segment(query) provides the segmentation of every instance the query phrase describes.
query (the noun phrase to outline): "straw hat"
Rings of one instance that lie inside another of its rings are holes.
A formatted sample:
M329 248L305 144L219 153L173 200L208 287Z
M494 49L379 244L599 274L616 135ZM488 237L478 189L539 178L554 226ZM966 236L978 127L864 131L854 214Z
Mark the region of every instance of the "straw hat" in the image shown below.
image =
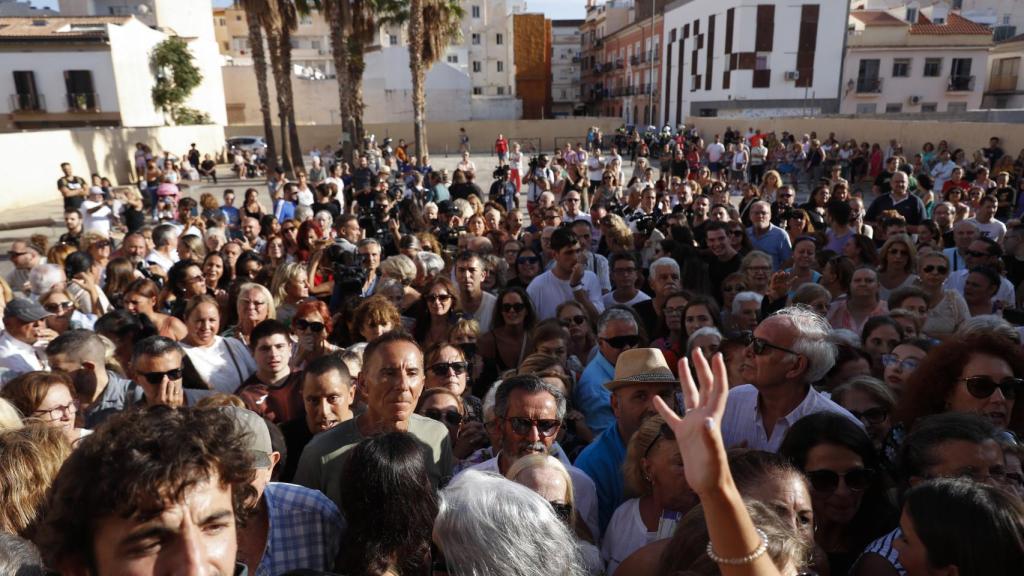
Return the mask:
M609 390L613 391L619 388L636 384L649 383L659 383L678 384L678 379L673 375L661 350L656 348L637 348L624 351L618 356L615 368L615 378L603 385Z

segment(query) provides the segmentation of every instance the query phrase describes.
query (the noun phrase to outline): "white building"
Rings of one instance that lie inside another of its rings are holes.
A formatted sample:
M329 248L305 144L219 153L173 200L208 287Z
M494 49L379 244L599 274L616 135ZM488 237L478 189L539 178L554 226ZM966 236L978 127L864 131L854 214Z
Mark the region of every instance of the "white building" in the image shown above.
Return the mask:
M965 18L979 24L983 24L992 28L994 40L998 42L1015 36L1024 32L1024 4L1019 0L853 0L853 10L886 10L901 19L911 22L916 22L916 14L926 11L938 9L938 13L931 15L932 22L938 24L944 23L946 13L953 10Z
M551 86L552 114L556 117L573 115L581 104L581 62L582 36L580 28L584 20L552 20L552 47L551 68L552 82Z
M483 96L515 96L515 62L513 44L513 14L525 12L525 3L521 0L466 0L462 3L465 11L461 27L466 60L452 61L456 53L450 52L445 57L447 62L459 65L467 64L473 83L473 94Z
M42 8L31 5L27 0L0 0L0 17L21 17L52 16L57 15L56 11L46 8Z
M991 30L940 7L933 7L943 24L937 24L927 15L928 9L912 15L916 23L909 23L889 11L875 10L852 11L849 18L848 47L844 66L842 114L855 114L937 112L961 112L981 107L987 69L988 51L992 43Z
M673 125L683 124L688 116L743 117L749 118L823 114L837 111L841 73L838 63L842 61L844 36L847 19L847 3L833 0L794 0L784 3L754 4L745 0L679 0L667 6L664 15L661 73L665 81L659 104L667 123Z
M988 109L1019 109L1024 108L1024 78L1021 74L1021 62L1024 57L1024 33L1015 37L998 43L992 47L989 53L989 65L987 77L988 81L985 91L982 107Z

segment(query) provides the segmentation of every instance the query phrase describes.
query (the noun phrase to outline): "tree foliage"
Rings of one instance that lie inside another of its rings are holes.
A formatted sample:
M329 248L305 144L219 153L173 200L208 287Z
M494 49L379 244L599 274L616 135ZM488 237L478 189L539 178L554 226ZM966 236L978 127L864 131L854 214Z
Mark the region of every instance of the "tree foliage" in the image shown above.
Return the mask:
M195 119L197 111L189 109L185 112L181 111L182 105L193 91L202 81L203 77L199 69L194 65L192 56L185 41L178 37L171 37L156 46L150 57L150 64L156 72L156 84L151 91L153 104L170 115L177 122L178 117ZM205 114L197 113L201 116L208 118Z

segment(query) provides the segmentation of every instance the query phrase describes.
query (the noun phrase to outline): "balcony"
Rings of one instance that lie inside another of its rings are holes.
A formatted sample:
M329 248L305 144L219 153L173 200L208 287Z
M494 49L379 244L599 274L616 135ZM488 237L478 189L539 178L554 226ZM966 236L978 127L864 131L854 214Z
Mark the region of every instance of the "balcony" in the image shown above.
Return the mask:
M877 94L882 92L882 79L875 77L858 77L856 84L856 92L859 94Z
M98 94L94 92L80 92L76 93L67 93L67 104L69 112L100 112L100 106Z
M615 68L618 69L622 69L625 67L625 63L624 59L617 59L615 62Z
M988 92L1016 92L1018 84L1019 78L1017 75L993 75L990 80Z
M46 108L44 96L35 94L12 94L10 97L10 110L13 112L45 112Z
M969 92L974 90L974 84L975 76L969 76L958 75L948 77L947 92Z
M640 61L639 57L635 55L634 55L630 57L630 59L631 65L635 66L639 65Z

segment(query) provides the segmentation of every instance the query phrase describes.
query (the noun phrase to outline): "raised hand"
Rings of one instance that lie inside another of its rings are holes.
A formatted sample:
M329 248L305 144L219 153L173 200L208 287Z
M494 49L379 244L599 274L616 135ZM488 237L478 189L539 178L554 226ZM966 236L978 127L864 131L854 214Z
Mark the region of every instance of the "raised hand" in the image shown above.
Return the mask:
M699 495L723 488L723 483L731 483L724 445L721 435L721 420L724 413L729 388L726 368L721 354L715 354L710 367L699 348L695 348L693 354L700 387L699 391L692 378L688 361L685 357L679 361L678 370L686 413L681 419L659 396L654 399L655 407L674 432L684 464L686 479L691 488Z

